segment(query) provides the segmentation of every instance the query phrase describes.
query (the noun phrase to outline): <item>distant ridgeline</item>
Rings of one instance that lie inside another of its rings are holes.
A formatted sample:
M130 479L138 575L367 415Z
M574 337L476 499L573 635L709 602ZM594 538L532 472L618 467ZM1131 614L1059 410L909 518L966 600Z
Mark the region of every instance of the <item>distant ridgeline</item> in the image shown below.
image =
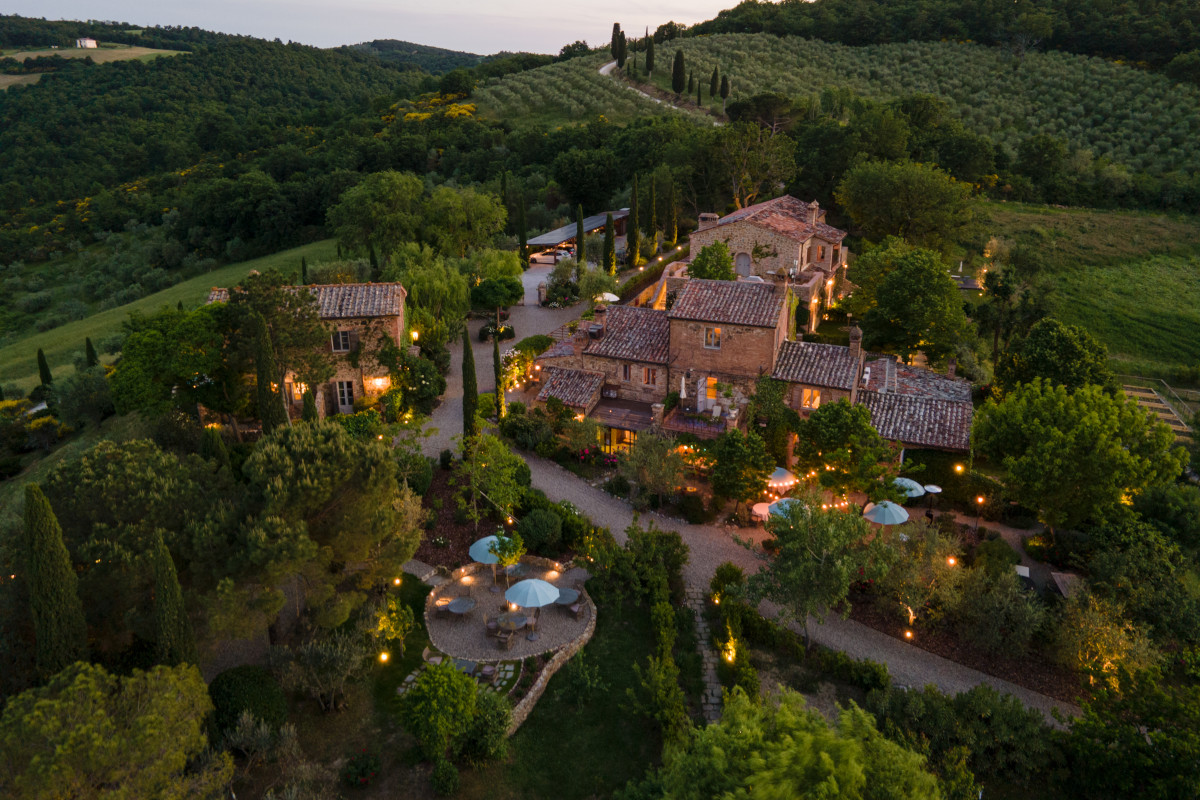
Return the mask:
M977 0L789 0L777 3L747 0L690 29L691 34L768 32L780 35L795 35L852 45L891 43L912 41L969 40L984 44L1010 47L1019 52L1037 47L1119 59L1162 67L1181 55L1200 49L1200 4L1194 0L1109 0L1016 0L1012 2L981 2Z
M380 39L353 45L352 48L372 53L382 60L412 66L436 75L445 73L455 69L474 67L486 58L480 55L434 47L393 39Z
M140 27L127 23L105 22L58 21L26 18L15 15L0 15L0 49L38 49L50 47L73 48L77 39L86 37L107 43L116 43L174 50L193 50L195 46L242 38L199 29L175 26L161 27Z

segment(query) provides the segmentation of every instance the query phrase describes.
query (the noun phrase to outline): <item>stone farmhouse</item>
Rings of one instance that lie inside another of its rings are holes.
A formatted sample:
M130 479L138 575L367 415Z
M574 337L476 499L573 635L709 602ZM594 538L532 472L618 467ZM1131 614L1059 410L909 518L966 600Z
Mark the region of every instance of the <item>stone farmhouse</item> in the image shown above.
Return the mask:
M789 340L790 289L786 282L715 281L692 279L684 281L670 310L617 305L598 312L593 323L583 322L569 341L560 342L539 357L535 366L539 404L555 398L574 410L578 418L591 417L602 424L604 448L622 450L635 441L638 432L654 427L711 439L731 428L746 426L745 409L760 377L770 376L790 384L786 402L803 415L839 398L867 406L881 435L905 446L967 452L973 410L968 382L898 362L895 357L862 351L860 330L852 327L849 347ZM669 393L678 393L679 403L667 413L666 402Z
M382 334L402 347L408 343L403 340L406 328L405 313L406 289L399 283L359 283L291 287L297 291L310 291L316 300L320 319L326 323L331 334L325 350L334 356L335 374L328 382L312 387L320 417L354 412L356 400L377 397L389 389L391 384L388 370L374 361L360 346L371 338ZM302 412L303 396L309 387L297 381L295 375L289 372L285 377L284 391L292 418L298 418ZM229 297L229 289L213 288L207 302L226 302Z
M825 223L826 213L815 200L807 204L793 196L784 196L743 208L720 218L711 213L700 214L698 229L690 235L690 254L693 258L704 247L720 240L727 245L733 258L736 272L741 278L760 279L768 283L788 283L800 304L809 310L807 328L808 332L815 332L821 310L829 305L842 285L849 253L843 242L846 232Z

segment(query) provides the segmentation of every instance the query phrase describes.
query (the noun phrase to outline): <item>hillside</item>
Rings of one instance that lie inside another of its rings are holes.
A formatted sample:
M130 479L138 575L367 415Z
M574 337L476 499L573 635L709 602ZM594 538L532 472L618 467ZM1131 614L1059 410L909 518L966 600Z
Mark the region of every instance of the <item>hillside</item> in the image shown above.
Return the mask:
M66 49L0 50L0 64L7 58L21 65L15 68L21 70L26 74L0 74L0 89L6 89L15 85L37 83L45 73L56 71L46 65L65 59L84 60L88 59L97 64L128 60L146 61L165 56L178 55L181 51L129 45L114 45L93 49L70 48ZM28 60L33 60L28 64L24 63Z
M853 47L808 39L760 34L729 34L680 39L660 46L656 84L669 88L671 58L676 49L682 49L688 69L706 78L716 66L731 80L731 101L767 91L803 98L819 96L826 87L848 88L868 98L887 99L919 92L945 99L965 125L1015 153L1025 137L1045 133L1127 166L1132 171L1158 175L1174 171L1200 171L1200 141L1193 133L1200 128L1200 87L1174 83L1165 77L1101 59L1058 52L1029 54L1019 61L999 48L949 42L926 42Z
M484 60L485 56L391 39L379 39L350 46L351 48L376 55L383 61L414 67L435 75L444 73L459 68L472 67Z

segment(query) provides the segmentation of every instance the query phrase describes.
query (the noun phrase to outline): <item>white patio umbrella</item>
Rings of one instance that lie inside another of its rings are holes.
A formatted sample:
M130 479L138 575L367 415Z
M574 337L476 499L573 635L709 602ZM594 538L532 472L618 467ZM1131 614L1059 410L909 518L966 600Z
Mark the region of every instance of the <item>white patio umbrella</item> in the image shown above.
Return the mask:
M793 498L783 498L770 504L767 510L769 516L773 516L786 517L793 505L803 505L800 500Z
M884 525L896 525L908 521L909 515L905 509L897 504L890 501L884 500L865 509L863 515L868 521Z
M898 477L893 480L893 485L902 491L907 497L912 498L921 496L926 493L926 489L919 483L911 479L903 477Z
M768 487L774 490L786 490L795 484L798 480L796 476L786 469L778 466L769 477L767 483Z
M616 295L610 292L606 292L599 295L595 298L595 302L604 302L611 303L618 302L620 298Z
M687 399L686 385L684 376L680 376L680 390L679 395L681 400Z

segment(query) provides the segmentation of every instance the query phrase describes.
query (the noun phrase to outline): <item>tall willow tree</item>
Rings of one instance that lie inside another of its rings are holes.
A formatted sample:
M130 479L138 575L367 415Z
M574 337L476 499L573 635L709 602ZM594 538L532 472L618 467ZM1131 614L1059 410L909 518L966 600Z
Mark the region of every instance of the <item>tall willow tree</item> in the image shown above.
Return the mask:
M24 578L28 588L30 607L35 636L35 659L39 674L48 678L76 662L87 658L87 628L77 588L77 578L63 539L62 529L47 499L38 484L26 485L24 538L22 549L24 557Z

